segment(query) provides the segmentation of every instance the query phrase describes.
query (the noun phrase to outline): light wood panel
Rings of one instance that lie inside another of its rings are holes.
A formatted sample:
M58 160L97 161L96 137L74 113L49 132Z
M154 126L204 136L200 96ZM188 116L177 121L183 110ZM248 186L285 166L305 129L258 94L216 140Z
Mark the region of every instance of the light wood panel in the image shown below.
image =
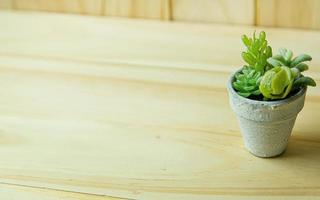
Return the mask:
M0 0L0 8L9 9L31 10L42 11L73 13L83 14L104 15L122 17L139 18L160 19L167 20L171 18L170 0L63 0L59 1L53 0Z
M257 24L260 25L267 26L284 27L303 28L316 29L320 29L320 0L257 0Z
M0 0L0 9L12 9L13 4L12 6L12 0Z
M140 18L163 19L170 19L170 0L105 0L104 7L104 15L115 16L135 18Z
M243 24L247 24L254 25L254 8L254 0L222 0L204 0L200 1L190 0L172 0L172 15L174 20L186 21L203 22L213 22L226 23Z
M96 15L101 14L101 9L102 1L104 0L58 0L60 1L54 0L4 0L0 0L0 7L3 8L19 9L26 10L48 11L53 12L63 12L70 13L87 14L91 14Z
M172 20L196 22L225 23L283 27L303 28L312 29L320 29L320 15L318 11L320 8L320 0L226 0L222 1L218 0L203 0L199 1L193 0L62 0L58 1L54 0L0 0L0 8L5 9L11 9L32 10L58 12L85 14L101 15L121 17Z
M256 158L244 150L236 119L229 106L225 86L230 73L240 67L243 63L240 58L242 47L240 37L242 33L252 33L255 28L251 27L174 23L145 20L124 20L68 15L10 12L0 12L0 26L4 29L0 33L0 181L7 188L0 194L1 200L11 194L18 195L25 193L18 188L8 188L8 184L23 185L37 195L46 197L46 190L53 191L52 195L56 200L60 191L78 194L105 195L133 199L259 199L320 199L320 137L318 120L320 116L320 87L309 89L305 107L298 119L288 150L282 157L271 159ZM298 53L307 52L315 57L308 73L320 84L320 32L281 30L266 28L269 40L275 47L286 46ZM45 188L43 194L36 188ZM301 42L292 43L293 38Z
M1 199L8 200L126 200L128 199L118 198L102 195L95 195L83 193L72 192L60 190L55 190L44 188L31 187L27 186L10 184L6 184L0 183L0 195Z

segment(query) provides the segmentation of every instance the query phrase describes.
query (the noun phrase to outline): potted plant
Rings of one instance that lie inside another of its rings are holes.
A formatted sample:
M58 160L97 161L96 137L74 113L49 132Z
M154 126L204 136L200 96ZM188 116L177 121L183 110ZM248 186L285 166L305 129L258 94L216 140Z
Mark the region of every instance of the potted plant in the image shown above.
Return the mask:
M307 88L307 86L316 86L315 82L312 78L302 75L302 72L308 69L308 65L303 62L312 60L311 56L304 54L300 55L294 58L292 51L285 49L280 49L279 54L272 55L272 48L268 45L265 32L262 31L257 38L254 32L252 39L245 35L242 36L242 41L246 47L246 51L242 52L242 57L246 64L238 71L232 75L228 82L228 90L231 107L236 112L240 125L241 132L244 139L245 147L254 155L260 157L273 157L281 154L286 149L289 138L297 116L303 107Z

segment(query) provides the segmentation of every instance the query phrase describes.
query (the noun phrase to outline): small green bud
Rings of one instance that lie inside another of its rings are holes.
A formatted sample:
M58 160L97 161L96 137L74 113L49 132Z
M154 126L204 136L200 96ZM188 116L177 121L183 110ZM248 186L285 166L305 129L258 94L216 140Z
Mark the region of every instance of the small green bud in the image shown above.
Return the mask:
M247 47L250 46L251 42L247 36L246 35L242 35L242 40L246 47L247 45Z
M266 37L266 33L263 31L261 31L259 35L259 39L262 41L264 41Z

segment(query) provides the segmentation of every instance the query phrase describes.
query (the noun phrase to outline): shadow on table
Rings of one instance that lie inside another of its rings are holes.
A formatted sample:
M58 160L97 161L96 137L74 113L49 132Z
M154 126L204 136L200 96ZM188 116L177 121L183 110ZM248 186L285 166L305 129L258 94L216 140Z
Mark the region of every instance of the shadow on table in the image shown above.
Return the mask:
M298 136L293 135L290 140L287 149L281 157L305 157L309 159L314 159L319 161L320 163L320 132L316 134L315 133L311 135L315 135L317 137L312 137L306 134L303 136L298 135Z

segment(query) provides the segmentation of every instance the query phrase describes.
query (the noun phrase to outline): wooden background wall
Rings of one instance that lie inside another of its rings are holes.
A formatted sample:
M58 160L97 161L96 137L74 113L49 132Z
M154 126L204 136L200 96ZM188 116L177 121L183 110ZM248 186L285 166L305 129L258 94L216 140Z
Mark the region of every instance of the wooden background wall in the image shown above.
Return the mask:
M320 0L0 0L0 8L5 9L14 9L35 10L83 14L115 16L122 17L133 17L153 19L168 20L191 21L195 22L226 23L256 25L283 27L303 28L314 29L320 29Z

